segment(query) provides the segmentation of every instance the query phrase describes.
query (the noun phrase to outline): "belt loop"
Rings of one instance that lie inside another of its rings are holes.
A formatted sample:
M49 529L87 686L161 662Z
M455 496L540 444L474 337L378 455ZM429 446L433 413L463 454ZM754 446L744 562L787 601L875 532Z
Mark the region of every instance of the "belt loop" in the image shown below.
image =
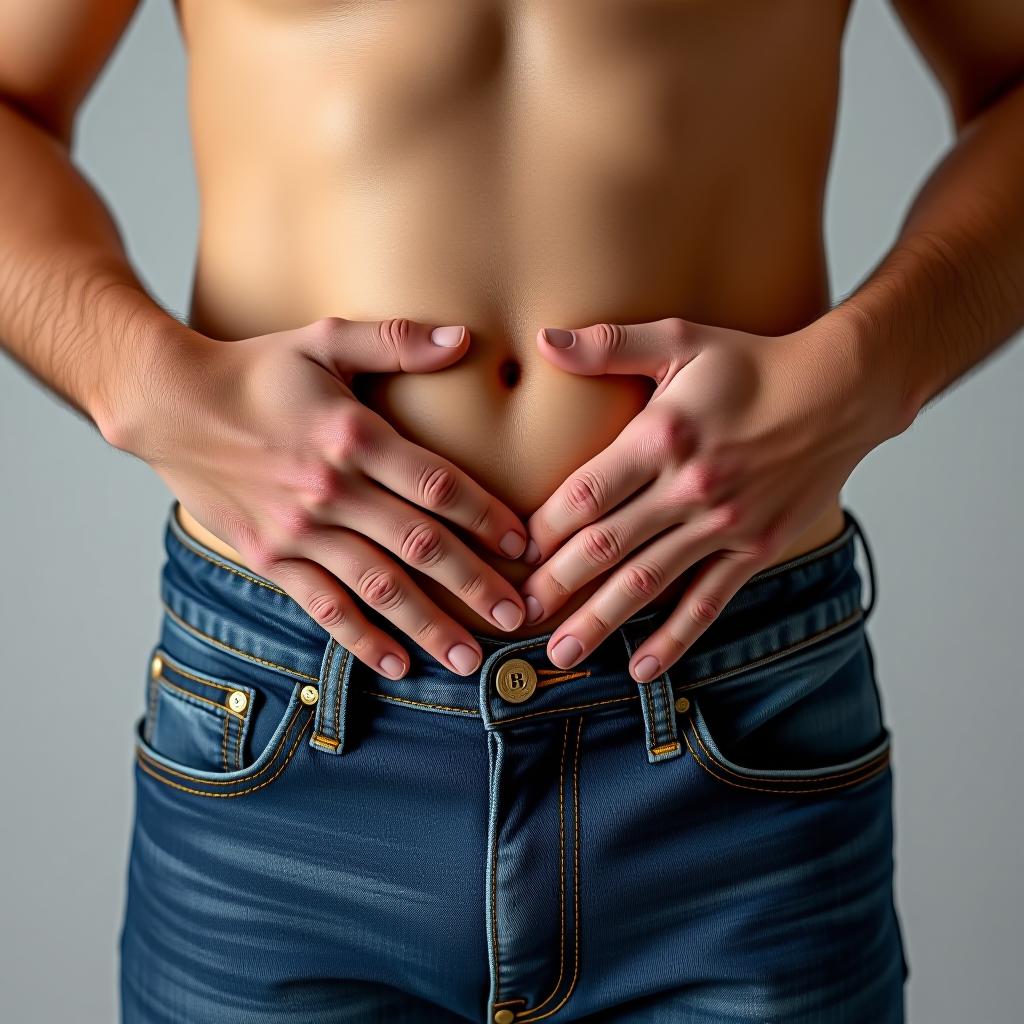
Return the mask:
M653 764L679 756L683 749L678 737L673 690L667 671L659 677L646 682L638 682L645 733L645 743L648 761ZM627 650L627 660L632 657L633 651L626 629L619 627Z
M877 578L871 549L860 522L849 509L845 509L846 514L854 526L856 533L860 538L864 550L870 584L870 599L867 607L863 609L863 618L865 623L875 607L877 592Z
M328 643L323 656L319 679L319 697L310 745L316 749L329 754L343 754L350 677L353 661L350 651L337 643L332 637Z

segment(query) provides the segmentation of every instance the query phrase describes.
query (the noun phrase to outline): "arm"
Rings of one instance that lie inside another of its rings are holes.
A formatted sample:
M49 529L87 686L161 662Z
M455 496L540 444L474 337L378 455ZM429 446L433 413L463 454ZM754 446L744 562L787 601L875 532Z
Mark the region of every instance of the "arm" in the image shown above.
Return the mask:
M894 5L946 92L957 130L957 142L924 185L909 210L894 245L868 278L823 320L852 342L855 359L873 389L882 381L893 382L894 434L907 428L925 405L1003 345L1024 324L1024 7L1016 0L894 0Z
M80 104L134 12L138 0L33 0L0 5L0 277L0 343L22 366L74 408L86 415L109 441L122 442L119 410L127 408L126 395L143 393L155 379L154 361L192 340L179 323L149 297L130 266L118 230L102 200L70 161L73 121Z
M387 422L357 401L350 386L357 372L436 372L468 352L468 331L454 324L434 329L399 318L363 323L328 317L294 330L225 343L186 328L151 299L135 275L109 212L69 159L72 129L77 108L133 13L137 0L7 0L0 13L0 342L28 371L96 425L107 442L149 463L197 520L240 550L251 568L275 582L356 658L394 678L408 670L409 656L391 634L368 621L350 590L459 675L475 671L483 655L472 633L430 601L401 563L412 565L446 586L479 616L509 631L522 620L523 606L513 586L439 520L446 518L504 557L516 557L525 546L522 525L511 511L450 462L405 440Z

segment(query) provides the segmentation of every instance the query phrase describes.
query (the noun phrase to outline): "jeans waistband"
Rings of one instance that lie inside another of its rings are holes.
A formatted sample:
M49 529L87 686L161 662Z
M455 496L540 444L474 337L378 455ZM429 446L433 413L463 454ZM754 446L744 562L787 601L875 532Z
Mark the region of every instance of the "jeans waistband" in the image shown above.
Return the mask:
M353 691L426 711L479 717L488 729L640 701L648 732L650 760L676 756L674 702L680 695L769 662L867 619L875 605L876 585L872 555L859 520L844 506L844 527L836 537L814 549L756 574L737 592L716 620L664 675L642 684L633 680L626 668L633 651L673 611L672 605L632 616L571 670L560 669L547 659L546 646L552 632L511 640L476 634L485 658L473 676L458 676L404 634L398 637L410 655L410 672L394 681L356 660L276 584L205 546L184 531L177 518L175 500L168 516L163 539L167 556L161 575L161 598L169 619L196 638L232 655L321 686L321 705L334 704L334 731L326 726L326 713L312 742L332 754L343 750L343 706ZM526 701L509 701L498 689L498 673L509 659L525 661L532 669L534 688ZM870 579L870 605L861 604L861 578L854 563L857 536L863 545ZM390 632L396 628L371 608L362 611Z

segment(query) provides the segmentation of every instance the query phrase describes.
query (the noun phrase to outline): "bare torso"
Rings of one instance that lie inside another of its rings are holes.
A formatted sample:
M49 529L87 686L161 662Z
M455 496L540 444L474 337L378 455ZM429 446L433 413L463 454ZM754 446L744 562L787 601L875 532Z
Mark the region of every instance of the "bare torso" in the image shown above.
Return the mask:
M668 315L772 336L794 330L821 315L830 304L821 215L835 120L841 40L850 0L322 0L181 0L180 13L190 58L190 101L201 202L201 229L191 324L208 335L232 340L299 326L327 315L363 321L401 315L427 323L467 325L472 349L462 361L437 374L366 377L360 396L411 440L450 458L525 519L575 469L607 445L643 406L654 384L638 377L580 377L556 370L534 348L538 327L651 321ZM838 498L778 559L788 559L835 536L844 525ZM499 631L426 576L414 574L427 593L471 630L492 635ZM239 562L241 555L194 521L185 509L182 524L199 539ZM516 585L531 567L481 552ZM594 591L597 579L563 605L562 619ZM654 604L678 595L670 586Z

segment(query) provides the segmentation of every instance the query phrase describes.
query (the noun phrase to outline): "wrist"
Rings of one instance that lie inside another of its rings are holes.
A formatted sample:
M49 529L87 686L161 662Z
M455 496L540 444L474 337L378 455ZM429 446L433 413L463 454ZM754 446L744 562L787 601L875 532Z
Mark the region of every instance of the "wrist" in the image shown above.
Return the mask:
M93 417L102 436L113 447L131 454L150 464L158 463L164 458L174 435L186 426L210 382L210 365L215 349L222 344L193 331L171 317L163 315L146 325L133 339L130 358L122 359L103 374L105 385L93 411Z
M915 420L920 408L915 395L906 386L906 376L898 364L898 351L876 317L848 300L835 307L801 333L812 335L839 375L844 415L849 427L861 437L868 450L904 432Z

